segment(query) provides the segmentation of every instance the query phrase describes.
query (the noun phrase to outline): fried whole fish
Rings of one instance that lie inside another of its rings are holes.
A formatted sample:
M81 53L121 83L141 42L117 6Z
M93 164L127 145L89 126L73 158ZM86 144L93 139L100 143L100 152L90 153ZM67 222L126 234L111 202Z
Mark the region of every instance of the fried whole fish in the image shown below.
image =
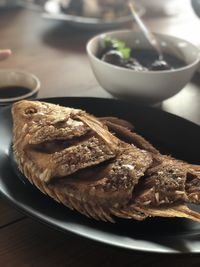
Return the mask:
M171 217L181 217L200 221L200 214L191 210L187 206L188 202L198 204L200 200L200 166L189 164L158 153L160 152L141 136L135 133L131 124L125 121L111 117L99 119L81 110L43 102L23 100L14 104L12 109L13 121L13 151L20 170L27 178L33 184L41 191L66 206L94 219L113 222L115 217L139 220L152 216Z

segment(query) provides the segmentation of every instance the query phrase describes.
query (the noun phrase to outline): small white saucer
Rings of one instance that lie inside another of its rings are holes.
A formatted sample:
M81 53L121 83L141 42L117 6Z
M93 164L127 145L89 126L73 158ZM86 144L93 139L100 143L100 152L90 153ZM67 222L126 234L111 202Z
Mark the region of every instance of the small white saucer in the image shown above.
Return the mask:
M9 96L7 97L0 97L0 105L6 105L23 99L32 98L37 95L41 85L39 79L34 75L30 73L24 71L12 69L2 69L4 70L0 70L0 91L2 89L1 88L12 87L21 87L29 89L29 91L23 94L18 96L10 94L10 89L9 92Z

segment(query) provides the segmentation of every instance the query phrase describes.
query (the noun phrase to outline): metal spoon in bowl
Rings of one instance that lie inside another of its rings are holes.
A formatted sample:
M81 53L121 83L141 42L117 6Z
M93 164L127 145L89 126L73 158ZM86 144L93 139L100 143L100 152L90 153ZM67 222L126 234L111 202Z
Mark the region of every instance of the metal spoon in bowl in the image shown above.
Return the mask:
M133 17L143 33L151 45L156 51L158 55L158 59L153 62L152 66L152 70L166 70L171 69L171 68L168 63L164 60L164 56L161 48L159 43L156 38L153 34L154 33L150 32L142 20L137 13L137 12L135 9L132 1L128 1L130 2L128 4Z

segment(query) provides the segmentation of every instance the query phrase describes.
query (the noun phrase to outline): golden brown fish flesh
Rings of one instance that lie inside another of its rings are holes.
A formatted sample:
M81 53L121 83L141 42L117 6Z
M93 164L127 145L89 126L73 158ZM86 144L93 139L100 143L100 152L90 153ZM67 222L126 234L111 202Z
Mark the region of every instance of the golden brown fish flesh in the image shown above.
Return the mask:
M98 220L113 221L113 217L130 218L138 220L142 220L149 216L174 217L183 217L200 221L200 214L190 210L185 204L190 203L200 203L200 167L188 164L160 154L152 145L141 136L135 133L131 124L118 118L106 117L99 119L81 110L37 101L28 101L24 100L14 104L12 109L13 121L13 151L20 170L27 178L33 184L40 190L62 204L87 216Z

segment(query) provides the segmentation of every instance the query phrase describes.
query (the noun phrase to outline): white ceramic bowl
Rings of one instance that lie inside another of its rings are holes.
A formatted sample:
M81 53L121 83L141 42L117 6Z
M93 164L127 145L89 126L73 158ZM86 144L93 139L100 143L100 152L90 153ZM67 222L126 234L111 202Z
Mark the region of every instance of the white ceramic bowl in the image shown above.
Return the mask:
M141 32L135 32L131 30L125 30L121 31L114 31L98 35L90 40L87 45L87 51L95 76L102 87L113 95L125 99L151 104L162 101L173 96L177 93L189 82L198 66L200 59L200 50L194 45L182 39L171 36L159 34L155 34L162 47L162 50L181 59L186 62L186 66L176 69L161 71L145 71L139 72L110 64L102 61L98 57L101 53L104 47L104 43L103 39L106 35L112 38L117 38L125 41L126 45L132 48L136 48L149 49L150 47L148 42Z

